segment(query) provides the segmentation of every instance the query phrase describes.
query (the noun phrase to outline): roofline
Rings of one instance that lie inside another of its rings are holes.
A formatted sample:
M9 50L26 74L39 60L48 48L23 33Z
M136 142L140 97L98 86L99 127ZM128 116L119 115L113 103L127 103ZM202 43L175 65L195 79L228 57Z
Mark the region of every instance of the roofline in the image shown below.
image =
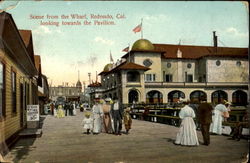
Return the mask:
M26 69L28 68L22 65L24 64L21 64L22 66L21 66L25 72L29 75L34 76L38 74L38 70L37 72L36 68L29 55L24 42L20 34L13 18L12 19L12 15L6 12L2 12L4 15L5 13L5 19L8 20L8 19L10 20L10 24L13 28L13 30L18 39L18 41L23 49L25 54L24 54L28 60L29 64L30 62L31 68L34 70L30 70L33 72L31 72L28 70ZM7 45L7 47L11 53L13 53L12 49L9 47L4 39L1 39L5 45L6 47ZM14 56L15 56L15 54L11 54ZM32 38L32 35L31 36Z
M185 45L171 44L152 44L155 45L159 45L174 46L178 46L182 47L180 46L194 47L201 47L214 48L214 46L199 45ZM223 47L219 46L216 48L231 48L244 49L249 47Z

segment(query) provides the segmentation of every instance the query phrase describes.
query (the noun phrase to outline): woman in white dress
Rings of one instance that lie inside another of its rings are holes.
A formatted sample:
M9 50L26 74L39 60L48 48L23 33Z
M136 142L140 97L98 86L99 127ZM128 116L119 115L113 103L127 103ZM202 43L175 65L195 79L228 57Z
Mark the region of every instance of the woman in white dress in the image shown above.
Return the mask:
M101 106L99 103L99 101L96 101L96 102L92 109L93 115L93 121L94 121L93 125L94 123L93 128L93 134L99 134L101 132L102 128L102 120L103 114Z
M75 117L76 113L76 106L75 102L72 104L73 108L73 114Z
M181 123L179 133L178 131L176 139L175 144L181 145L192 146L198 146L199 144L196 130L196 126L194 122L193 118L195 118L195 114L193 109L192 108L188 106L188 102L183 103L186 104L181 110L179 113L179 117L180 117L182 121Z
M216 134L221 135L222 133L222 122L224 118L223 117L224 112L228 112L228 111L225 105L223 104L218 104L214 109L212 118L212 122L210 126L210 132Z

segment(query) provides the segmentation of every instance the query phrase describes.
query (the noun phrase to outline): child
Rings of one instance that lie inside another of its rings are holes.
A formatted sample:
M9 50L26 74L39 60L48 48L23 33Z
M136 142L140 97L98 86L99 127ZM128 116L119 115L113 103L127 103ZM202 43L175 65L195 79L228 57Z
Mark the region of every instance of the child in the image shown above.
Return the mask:
M126 131L126 134L128 134L130 129L131 129L132 121L132 119L130 115L130 109L131 108L127 107L124 112L123 117L125 127Z
M84 129L88 130L87 131L87 134L90 134L90 130L92 130L93 126L93 119L90 117L91 113L90 112L86 112L84 116L85 116L82 122L83 128Z

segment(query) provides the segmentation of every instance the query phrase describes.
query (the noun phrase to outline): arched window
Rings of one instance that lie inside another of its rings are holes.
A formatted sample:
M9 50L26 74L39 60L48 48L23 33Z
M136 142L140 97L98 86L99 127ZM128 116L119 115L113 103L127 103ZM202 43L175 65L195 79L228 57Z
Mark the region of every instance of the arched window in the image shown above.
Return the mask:
M127 82L140 82L140 75L138 71L129 71L127 74Z
M163 96L161 92L154 90L151 91L146 94L146 103L154 104L159 103L163 103Z
M248 99L247 93L243 92L245 91L238 90L236 91L232 94L233 100L232 98L232 103L236 105L243 106L247 105L247 97Z
M185 98L185 94L181 91L175 90L176 91L172 91L168 93L168 102L178 102L180 98L184 98L183 99Z
M203 95L206 99L207 97L207 96L205 92L201 91L193 91L190 95L190 101L193 102L200 102L201 100L201 98Z
M136 90L132 90L128 93L128 97L129 101L128 100L129 103L138 102L139 98L139 95L137 91Z
M228 97L227 93L221 90L219 90L212 93L212 102L216 104L223 102L223 101L228 99Z

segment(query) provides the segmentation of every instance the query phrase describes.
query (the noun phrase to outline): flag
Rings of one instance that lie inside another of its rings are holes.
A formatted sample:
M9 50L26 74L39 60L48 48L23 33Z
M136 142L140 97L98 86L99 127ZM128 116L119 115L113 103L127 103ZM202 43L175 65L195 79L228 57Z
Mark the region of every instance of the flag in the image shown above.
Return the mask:
M142 28L142 23L140 24L133 29L134 32L137 33L135 32L140 32Z
M110 62L113 63L113 61L114 63L113 58L110 50Z
M129 47L127 47L121 51L125 52L128 52L129 51Z

